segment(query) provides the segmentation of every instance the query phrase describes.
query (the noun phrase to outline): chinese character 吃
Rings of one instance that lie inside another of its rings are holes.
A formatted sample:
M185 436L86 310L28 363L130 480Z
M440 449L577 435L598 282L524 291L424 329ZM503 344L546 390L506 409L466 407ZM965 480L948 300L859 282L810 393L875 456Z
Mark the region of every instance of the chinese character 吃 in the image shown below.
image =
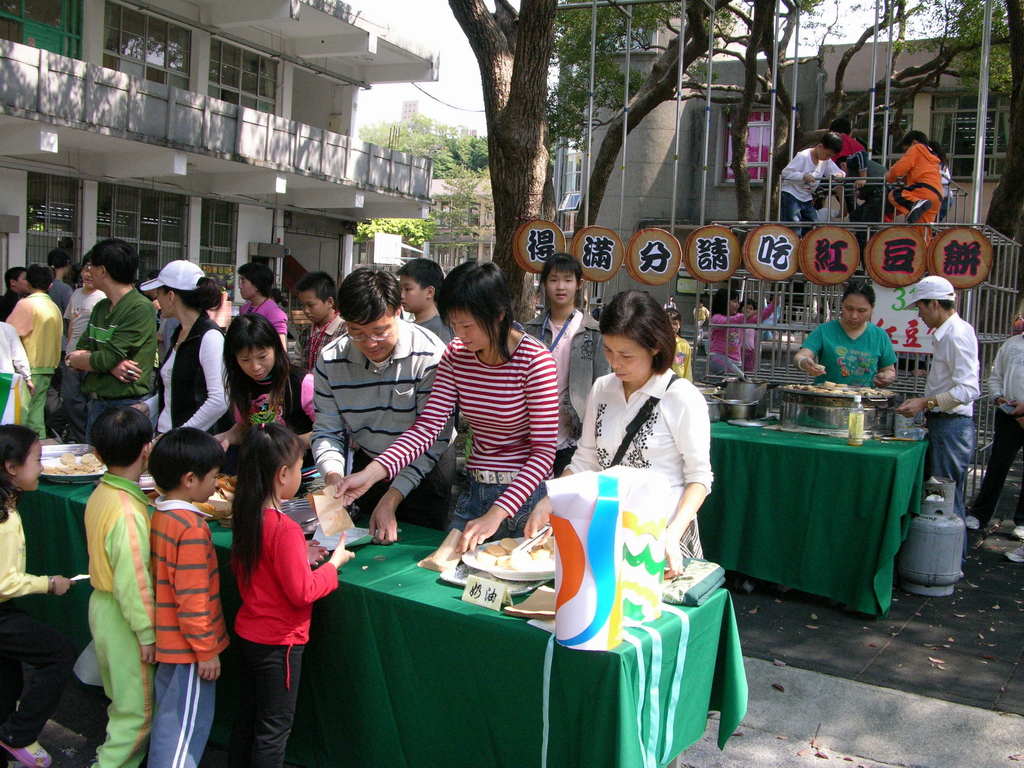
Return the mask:
M770 235L762 235L759 240L756 261L779 271L787 271L789 267L789 259L794 245L785 237L777 237Z
M704 238L698 237L696 240L697 266L700 271L727 271L729 261L729 244L727 238L717 236L710 238Z
M528 237L527 250L530 262L545 262L555 251L555 235L553 230L546 228L544 229L533 229L529 231Z
M969 274L976 277L981 261L981 243L976 241L964 242L953 240L943 247L943 270L948 275L962 276Z
M664 274L668 267L670 261L671 255L666 245L662 242L658 240L651 240L646 243L644 247L640 249L639 254L640 258L639 267L641 273L654 272L660 274Z
M849 247L849 243L842 240L832 242L825 238L821 238L815 241L814 268L821 272L841 273L850 271L842 259L844 249Z
M611 238L604 236L594 236L588 235L584 237L583 253L581 259L582 266L586 268L610 271L612 267L612 257L614 242Z
M899 272L910 274L914 274L914 258L916 254L916 241L911 238L896 238L885 242L881 270L890 273Z

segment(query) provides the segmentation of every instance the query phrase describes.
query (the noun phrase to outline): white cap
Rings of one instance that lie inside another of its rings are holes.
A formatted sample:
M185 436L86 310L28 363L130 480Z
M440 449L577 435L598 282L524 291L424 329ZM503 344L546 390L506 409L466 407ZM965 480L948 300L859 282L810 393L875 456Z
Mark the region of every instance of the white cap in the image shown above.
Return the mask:
M950 281L940 276L927 276L915 285L913 292L913 297L914 301L932 300L932 299L943 300L955 300L956 297L954 288Z
M185 260L176 260L170 262L162 268L158 276L154 279L142 283L139 290L146 291L162 286L177 291L188 291L195 290L200 279L206 276L204 271L197 265Z

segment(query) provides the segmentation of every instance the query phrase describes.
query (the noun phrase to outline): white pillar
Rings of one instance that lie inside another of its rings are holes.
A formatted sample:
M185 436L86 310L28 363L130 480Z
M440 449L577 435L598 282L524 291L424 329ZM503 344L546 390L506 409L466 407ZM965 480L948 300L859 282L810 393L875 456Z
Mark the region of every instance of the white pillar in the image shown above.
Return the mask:
M85 179L82 183L81 208L79 217L81 230L80 234L83 254L89 251L97 241L98 189L98 182Z
M105 36L104 29L104 20L105 4L104 0L83 0L82 7L82 44L81 57L83 61L102 67L104 40Z
M185 259L198 264L201 260L200 256L201 252L202 198L197 196L190 196L188 202L188 229L186 237Z
M354 236L350 234L344 234L342 237L342 272L340 276L342 280L353 270L354 246Z
M8 233L8 266L26 266L27 195L27 171L7 169L0 169L0 188L4 191L0 198L0 214L16 216L18 221L17 233Z

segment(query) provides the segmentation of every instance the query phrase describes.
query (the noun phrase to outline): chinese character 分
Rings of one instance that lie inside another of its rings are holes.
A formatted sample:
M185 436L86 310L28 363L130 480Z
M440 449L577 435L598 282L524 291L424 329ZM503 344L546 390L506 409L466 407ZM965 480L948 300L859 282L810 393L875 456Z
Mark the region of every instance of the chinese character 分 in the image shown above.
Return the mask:
M963 242L953 240L943 248L943 268L946 274L961 276L969 274L976 277L981 261L981 243L975 241Z
M610 238L603 236L589 236L584 237L583 253L581 259L582 267L601 270L610 271L612 266L612 255L615 242Z
M656 240L650 240L639 252L640 259L639 268L640 272L655 272L661 274L666 272L671 256L670 252L663 242Z
M891 273L898 272L913 274L914 270L913 260L916 253L916 241L911 238L898 238L884 242L882 271Z
M759 240L756 258L757 262L771 267L779 271L786 271L789 266L789 261L793 245L787 238L768 235L762 235Z
M555 238L553 230L549 229L534 229L529 231L527 250L529 258L531 262L545 262L555 251Z
M814 262L814 268L819 271L836 273L849 271L847 266L842 259L842 251L849 247L849 243L841 240L833 242L824 237L815 241Z
M728 267L729 253L728 240L723 237L701 238L696 238L697 268L703 271L726 271Z

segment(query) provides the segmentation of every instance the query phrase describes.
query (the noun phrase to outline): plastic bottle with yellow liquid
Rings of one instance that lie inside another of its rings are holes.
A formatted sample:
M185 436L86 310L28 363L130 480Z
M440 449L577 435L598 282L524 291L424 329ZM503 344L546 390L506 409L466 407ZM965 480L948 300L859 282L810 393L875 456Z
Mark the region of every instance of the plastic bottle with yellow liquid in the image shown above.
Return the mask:
M864 444L865 428L865 412L862 404L860 395L854 395L854 401L848 416L848 444L852 446L860 446Z

